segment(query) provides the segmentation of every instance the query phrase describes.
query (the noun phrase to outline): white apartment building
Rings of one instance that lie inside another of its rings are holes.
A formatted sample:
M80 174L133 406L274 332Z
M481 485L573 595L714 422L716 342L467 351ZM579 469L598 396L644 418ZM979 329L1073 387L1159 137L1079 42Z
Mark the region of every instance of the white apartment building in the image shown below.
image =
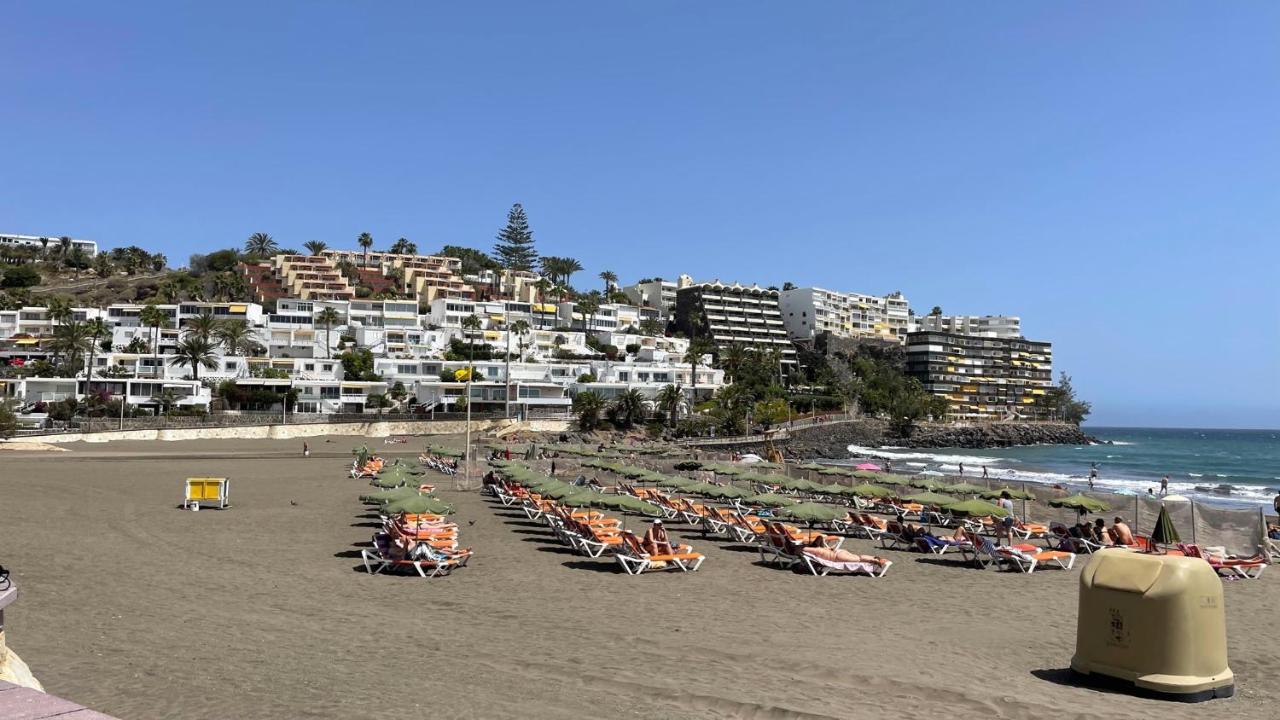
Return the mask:
M691 278L686 275L680 277L685 285L660 278L645 279L621 289L636 306L658 309L660 321L664 322L674 315L678 289L692 282Z
M129 405L159 408L158 398L168 390L175 396L178 405L185 406L207 407L212 397L209 388L196 381L177 379L95 378L91 381L94 392L105 391L114 398L119 398L123 394ZM0 397L18 400L20 412L27 413L40 412L36 405L40 403L53 403L69 398L83 401L88 394L89 382L83 378L60 378L27 377L23 378L0 378Z
M788 335L792 340L812 340L825 331L838 338L871 338L902 343L910 329L910 314L908 300L899 292L881 297L856 293L839 292L813 287L780 291L779 306Z
M601 304L594 313L585 313L573 302L562 302L558 307L559 325L577 331L590 332L598 336L602 333L611 333L629 330L638 330L641 323L645 320L659 320L659 311L655 308L649 308L626 304L610 303Z
M0 233L0 246L30 248L39 251L58 252L61 246L60 236L38 236L4 233ZM98 249L96 241L72 238L71 243L72 248L82 250L91 258L97 255Z
M914 317L912 331L934 331L979 337L1008 338L1023 337L1019 317L994 315L977 316L926 315Z

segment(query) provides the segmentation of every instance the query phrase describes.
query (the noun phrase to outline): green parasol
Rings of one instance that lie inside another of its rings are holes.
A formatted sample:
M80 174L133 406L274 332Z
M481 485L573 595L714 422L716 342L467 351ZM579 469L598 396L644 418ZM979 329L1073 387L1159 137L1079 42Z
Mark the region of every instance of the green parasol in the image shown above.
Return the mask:
M397 515L402 513L417 514L432 514L445 515L453 513L453 508L442 500L431 495L419 495L388 503L384 508L384 512L388 515Z
M805 502L782 508L778 511L778 515L794 520L806 522L811 524L817 522L829 522L845 515L848 510L833 505Z
M742 502L747 505L753 506L770 507L776 508L792 506L798 503L795 500L785 496L772 493L764 493L745 498Z
M681 489L698 484L698 481L683 477L675 476L669 476L662 479L656 483L660 486L670 488Z
M539 490L537 492L544 497L558 500L575 494L583 490L583 488L567 484L560 486Z
M426 448L426 452L432 455L455 458L464 458L465 452L437 445L428 445Z
M407 475L392 474L390 475L374 477L369 484L382 488L392 488L405 485L408 479Z
M884 498L892 496L896 494L892 489L873 484L864 483L848 489L850 493L860 497L880 498Z
M703 464L700 461L686 460L685 461L681 461L674 464L674 469L678 471L695 471L703 468Z
M978 517L990 515L1003 517L1009 514L1007 510L982 500L973 499L950 503L944 508L954 513L961 513L970 516Z
M925 492L908 496L904 498L905 500L927 506L944 506L956 502L957 498L952 496L934 492Z
M943 484L940 488L944 492L961 495L972 495L980 493L986 490L987 488L969 483L960 483L952 485Z
M1033 500L1037 497L1032 493L1022 489L1018 489L1007 487L991 490L986 490L980 493L980 497L988 499L995 499L1000 498L1002 494L1007 493L1011 499Z
M928 491L935 491L946 486L946 484L928 477L917 476L907 480L904 484L910 487L921 489Z
M825 470L830 466L827 466L815 463L806 463L808 464L799 465L798 469L802 470L811 471L821 471Z
M1180 542L1180 537L1169 515L1166 507L1162 504L1160 510L1150 537L1152 543L1162 545L1172 545Z
M1079 514L1104 512L1110 509L1110 505L1102 500L1081 494L1051 499L1048 504L1053 507L1075 509Z
M851 474L854 478L868 480L879 479L882 474L874 471L855 470Z
M366 503L384 503L416 496L422 493L415 487L402 486L373 493L365 494L359 497L360 501Z

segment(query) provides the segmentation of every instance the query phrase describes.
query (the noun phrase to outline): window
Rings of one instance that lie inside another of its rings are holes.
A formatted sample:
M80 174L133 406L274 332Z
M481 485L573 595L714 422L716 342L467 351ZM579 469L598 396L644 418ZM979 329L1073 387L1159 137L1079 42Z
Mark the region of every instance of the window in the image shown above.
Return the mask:
M338 399L340 395L339 388L330 386L320 387L320 397L323 399Z
M313 363L306 363L304 366L304 371L308 371L308 372L316 370L315 369L315 364Z

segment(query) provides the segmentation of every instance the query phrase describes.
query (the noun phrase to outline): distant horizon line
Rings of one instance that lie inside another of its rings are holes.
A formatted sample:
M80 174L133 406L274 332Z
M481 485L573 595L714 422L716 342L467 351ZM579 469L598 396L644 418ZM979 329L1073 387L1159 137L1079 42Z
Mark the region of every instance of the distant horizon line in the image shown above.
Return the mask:
M1082 429L1111 429L1134 430L1192 430L1225 431L1268 432L1280 432L1280 428L1233 427L1207 427L1173 426L1121 425L1103 425L1081 424Z

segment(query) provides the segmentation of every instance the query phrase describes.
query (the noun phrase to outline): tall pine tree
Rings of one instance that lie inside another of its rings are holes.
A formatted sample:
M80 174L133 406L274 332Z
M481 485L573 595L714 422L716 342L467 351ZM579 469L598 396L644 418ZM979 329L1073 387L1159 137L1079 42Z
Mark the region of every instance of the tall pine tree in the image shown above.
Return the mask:
M515 203L509 212L506 226L499 231L494 249L494 256L506 268L518 270L532 271L538 258L534 245L533 235L524 210L521 204Z

